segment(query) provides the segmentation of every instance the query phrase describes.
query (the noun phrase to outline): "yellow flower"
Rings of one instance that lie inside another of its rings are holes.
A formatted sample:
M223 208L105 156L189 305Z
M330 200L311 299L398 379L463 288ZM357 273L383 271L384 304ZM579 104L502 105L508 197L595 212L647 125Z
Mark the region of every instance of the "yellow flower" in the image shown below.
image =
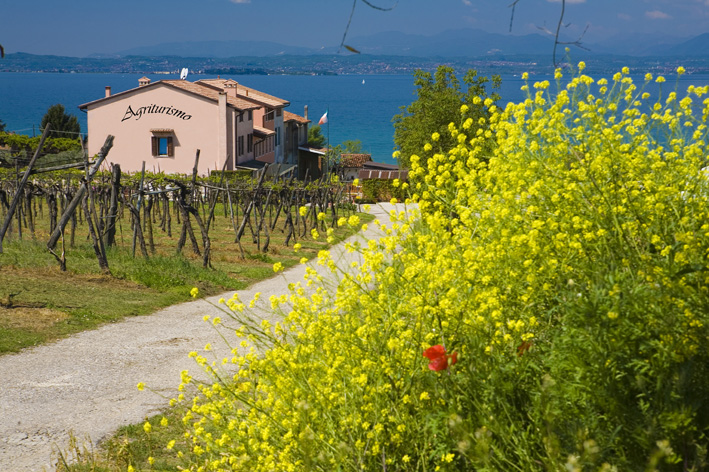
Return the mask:
M282 263L281 262L277 262L273 264L273 271L276 273L280 272L284 270L284 267Z
M191 289L190 294L192 298L196 298L199 294L199 289L196 287L195 287Z
M438 132L434 132L431 137L431 139L435 142L439 140L440 138L440 134Z
M686 72L685 68L681 66L679 66L676 70L677 74L681 76L682 75Z
M295 252L298 252L302 247L301 243L297 243L295 244L294 244L293 248Z
M143 391L145 387L145 384L143 382L139 382L137 385L137 389L140 391Z
M150 433L152 430L152 425L147 421L146 421L143 426L143 428L146 433Z
M429 393L424 391L420 395L420 400L423 401L431 399Z
M359 186L360 182L361 181L357 178L356 177L353 181L352 185L355 186Z
M306 216L307 212L307 208L305 206L301 206L299 209L299 213L302 217Z

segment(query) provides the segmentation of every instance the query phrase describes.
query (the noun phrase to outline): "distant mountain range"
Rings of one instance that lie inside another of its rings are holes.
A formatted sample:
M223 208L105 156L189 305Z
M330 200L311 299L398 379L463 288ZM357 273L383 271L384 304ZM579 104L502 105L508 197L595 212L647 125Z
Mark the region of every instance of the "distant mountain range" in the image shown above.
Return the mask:
M439 64L446 64L458 70L476 69L480 74L548 74L553 71L552 51L554 44L549 35L533 34L521 36L489 33L473 29L449 30L430 36L391 32L347 39L347 44L362 53L353 54L345 49L338 55L338 47L310 48L260 41L225 41L173 42L131 49L112 54L97 54L87 57L42 56L23 53L9 53L0 62L0 72L93 72L173 74L187 66L192 73L215 75L268 74L305 74L309 75L352 74L409 74L417 69L434 70ZM588 73L612 73L627 65L632 70L661 74L672 73L680 64L690 73L709 74L709 33L687 39L668 35L610 37L594 44L584 43L586 49L572 48L570 62L586 61ZM563 46L559 46L556 57L557 64L564 61Z
M388 32L348 39L348 44L364 54L390 56L429 57L470 57L522 55L548 55L553 46L553 38L547 35L536 34L518 35L491 33L476 29L451 30L431 36ZM123 50L113 54L95 54L90 57L103 58L134 56L168 56L214 58L241 57L248 56L263 57L285 55L330 55L339 52L337 47L310 48L263 41L233 41L172 42ZM633 35L612 37L596 43L583 43L589 51L574 56L586 55L657 56L709 56L709 32L689 39L667 35Z

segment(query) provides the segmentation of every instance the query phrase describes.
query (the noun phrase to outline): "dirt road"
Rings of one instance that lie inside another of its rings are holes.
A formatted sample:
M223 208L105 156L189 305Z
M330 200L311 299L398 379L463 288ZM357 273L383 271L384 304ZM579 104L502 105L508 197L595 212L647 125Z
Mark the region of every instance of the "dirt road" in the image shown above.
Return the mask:
M211 324L203 321L203 315L220 316L217 300L222 296L231 297L233 291L223 295L172 306L148 316L137 317L89 331L46 345L0 357L0 472L54 471L53 449L66 447L71 432L79 439L95 444L111 434L121 426L140 422L165 408L169 399L176 396L181 370L199 371L196 365L187 355L192 350L202 351L207 342L218 346L218 337ZM261 303L268 304L269 296L286 293L288 283L302 281L306 266L300 265L239 292L241 300L250 300L256 292L262 292ZM372 205L371 212L384 223L389 221L388 214L392 204ZM372 239L380 235L371 223L367 231L352 238ZM147 391L139 392L135 386L142 381L165 397ZM332 250L343 258L350 257L341 244Z

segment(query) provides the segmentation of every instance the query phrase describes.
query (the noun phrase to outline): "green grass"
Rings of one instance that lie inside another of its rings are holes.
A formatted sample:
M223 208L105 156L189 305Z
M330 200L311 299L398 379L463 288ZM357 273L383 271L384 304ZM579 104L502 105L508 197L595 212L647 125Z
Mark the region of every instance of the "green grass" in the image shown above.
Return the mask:
M63 452L57 470L61 472L123 472L130 466L139 471L147 470L156 471L178 471L180 462L177 456L177 451L187 451L185 444L177 443L172 450L167 450L167 445L170 440L180 437L183 430L181 426L182 414L175 409L170 409L161 414L147 418L143 423L121 427L113 436L102 443L99 450L93 450L80 442L75 438L71 439L69 449ZM145 422L150 423L151 431L147 433L144 428ZM168 426L160 426L163 418L167 419ZM68 461L67 457L72 457L74 461Z
M49 225L38 211L35 238L23 227L23 240L18 240L16 231L7 235L3 243L4 252L0 256L0 354L13 352L131 316L146 315L164 307L190 299L189 291L195 286L206 296L243 288L274 275L272 265L280 261L286 268L297 264L301 257L311 258L328 245L324 240L302 240L303 248L297 254L292 250L293 239L288 247L284 246L285 235L281 229L283 216L272 235L268 252L259 251L247 231L242 239L245 255L244 260L234 240L234 231L230 220L223 217L223 211L218 204L210 234L212 251L211 268L203 269L201 256L193 254L189 240L181 254L176 254L179 227L173 218L173 235L169 237L154 224L155 253L145 260L139 253L133 258L130 245L130 228L122 228L117 235L117 246L108 251L109 275L100 271L93 249L87 239L87 230L79 225L75 238L75 247L70 247L68 233L65 240L67 272L60 271L57 260L45 249L49 231L40 229ZM354 233L346 226L335 230L336 242ZM372 221L372 215L359 215L362 222ZM56 248L61 253L61 241Z

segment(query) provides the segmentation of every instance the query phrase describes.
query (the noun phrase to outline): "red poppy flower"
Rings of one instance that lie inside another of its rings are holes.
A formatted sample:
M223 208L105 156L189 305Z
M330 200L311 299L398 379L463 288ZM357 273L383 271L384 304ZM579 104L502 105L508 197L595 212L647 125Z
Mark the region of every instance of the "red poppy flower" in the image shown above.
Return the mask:
M435 371L440 371L446 369L457 362L457 352L455 352L451 355L447 355L444 347L441 344L432 346L423 352L423 356L428 358L431 361L428 365L429 369Z
M533 346L531 341L524 341L517 349L517 356L520 357Z

